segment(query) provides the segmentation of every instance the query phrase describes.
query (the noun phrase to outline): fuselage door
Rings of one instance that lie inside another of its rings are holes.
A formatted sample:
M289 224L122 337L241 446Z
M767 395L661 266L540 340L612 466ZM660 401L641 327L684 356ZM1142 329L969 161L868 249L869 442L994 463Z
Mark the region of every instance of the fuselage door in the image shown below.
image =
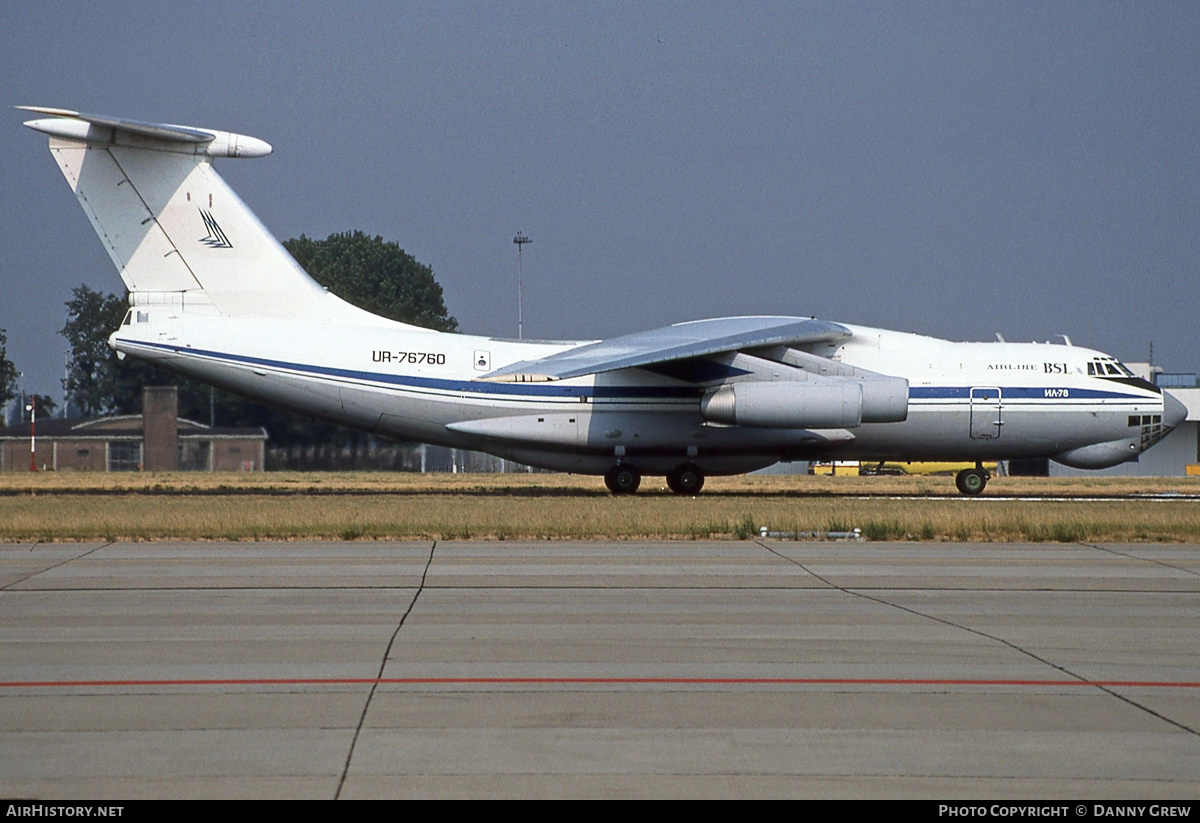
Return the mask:
M1002 426L1002 405L1001 392L999 388L981 388L977 387L971 389L970 435L971 439L980 439L985 440L996 439L1000 437Z

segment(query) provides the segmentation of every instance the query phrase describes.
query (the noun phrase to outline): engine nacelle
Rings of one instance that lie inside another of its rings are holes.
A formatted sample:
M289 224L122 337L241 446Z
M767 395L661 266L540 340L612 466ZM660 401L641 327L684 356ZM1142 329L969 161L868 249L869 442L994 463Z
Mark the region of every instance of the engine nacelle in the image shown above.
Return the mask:
M862 423L878 423L901 422L907 419L907 412L909 392L909 384L907 379L897 377L882 376L864 380L860 383L863 392L862 409Z
M827 381L754 382L725 385L701 399L701 414L707 421L731 425L768 428L855 428L862 422L863 388L858 381L831 380Z
M701 415L708 421L734 425L768 428L852 428L864 423L903 422L907 417L909 381L900 377L878 376L864 380L813 378L797 381L751 382L726 385L707 395L701 401Z

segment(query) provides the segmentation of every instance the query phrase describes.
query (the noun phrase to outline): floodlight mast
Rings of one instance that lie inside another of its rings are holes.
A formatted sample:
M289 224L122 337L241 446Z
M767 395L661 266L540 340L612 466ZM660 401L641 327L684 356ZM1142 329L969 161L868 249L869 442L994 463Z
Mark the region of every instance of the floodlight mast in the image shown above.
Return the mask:
M533 242L519 230L512 241L518 246L519 271L518 286L518 339L523 339L523 262L522 257L523 245Z
M30 471L36 472L36 395L31 395L29 404L26 406L26 410L30 412L31 416L30 457Z

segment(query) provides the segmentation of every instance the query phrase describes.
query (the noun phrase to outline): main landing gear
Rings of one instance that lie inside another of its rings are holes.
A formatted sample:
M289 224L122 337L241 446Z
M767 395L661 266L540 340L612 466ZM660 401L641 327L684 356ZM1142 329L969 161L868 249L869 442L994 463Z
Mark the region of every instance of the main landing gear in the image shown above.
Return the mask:
M981 462L977 462L976 468L962 470L956 476L956 486L962 495L973 496L978 495L983 492L990 477L989 473L984 469Z
M696 494L702 489L705 479L703 471L696 464L686 463L676 467L666 475L666 482L671 491L677 494L688 495ZM615 465L607 471L604 477L607 488L615 495L634 494L641 484L641 474L637 468L631 465L622 463Z
M604 476L606 486L614 495L633 494L638 490L641 480L641 473L634 467L627 464L616 464Z
M701 469L694 464L689 463L678 466L666 475L666 482L671 491L677 494L689 495L698 493L703 487L705 478Z

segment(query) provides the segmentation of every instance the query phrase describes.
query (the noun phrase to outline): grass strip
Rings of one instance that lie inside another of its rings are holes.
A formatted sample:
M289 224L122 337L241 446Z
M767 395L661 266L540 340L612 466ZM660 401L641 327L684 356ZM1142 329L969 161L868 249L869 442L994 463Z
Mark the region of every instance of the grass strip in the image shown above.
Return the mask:
M861 497L844 494L721 492L689 497L653 493L621 498L586 490L541 494L489 490L485 493L454 491L359 494L172 494L113 493L102 496L64 492L0 496L0 540L9 542L58 541L387 539L733 539L754 537L760 528L795 533L860 530L868 540L952 540L1042 542L1200 542L1200 505L1191 500L1001 500L982 498Z

